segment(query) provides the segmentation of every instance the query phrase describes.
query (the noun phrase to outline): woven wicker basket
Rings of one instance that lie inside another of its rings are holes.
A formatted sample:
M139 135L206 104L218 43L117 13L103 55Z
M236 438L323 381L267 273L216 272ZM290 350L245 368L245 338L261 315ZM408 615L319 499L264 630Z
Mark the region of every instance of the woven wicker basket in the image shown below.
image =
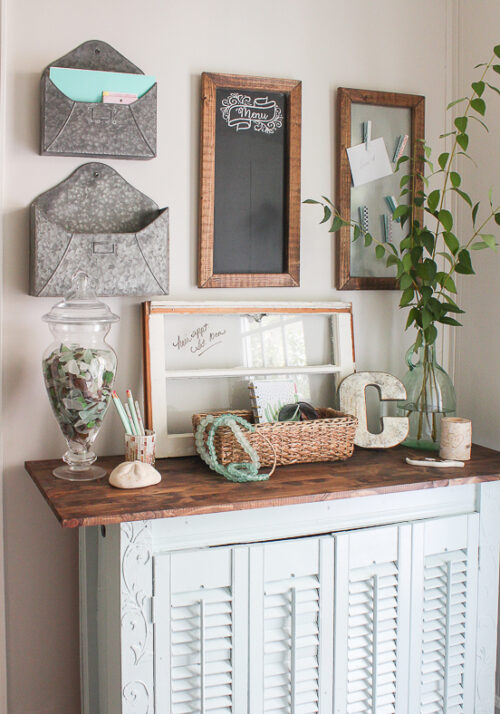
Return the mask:
M329 408L317 408L320 419L300 422L274 422L257 424L255 433L244 432L245 436L258 454L262 466L272 466L276 460L277 465L343 460L352 456L357 422L356 418ZM248 457L236 440L228 427L222 427L217 430L214 441L218 461L223 465L248 461ZM253 415L251 411L235 410L223 410L210 412L215 416L229 412L245 419L253 424ZM194 432L207 413L193 414L192 421Z

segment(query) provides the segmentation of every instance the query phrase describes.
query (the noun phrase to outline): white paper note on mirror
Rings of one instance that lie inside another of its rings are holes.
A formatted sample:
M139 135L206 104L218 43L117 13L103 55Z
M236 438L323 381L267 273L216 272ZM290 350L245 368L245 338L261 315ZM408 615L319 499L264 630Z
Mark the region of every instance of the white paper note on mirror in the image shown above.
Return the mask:
M347 148L347 152L354 186L359 186L389 175L393 173L384 139L380 137L369 142L368 149L366 143L359 144L349 148Z

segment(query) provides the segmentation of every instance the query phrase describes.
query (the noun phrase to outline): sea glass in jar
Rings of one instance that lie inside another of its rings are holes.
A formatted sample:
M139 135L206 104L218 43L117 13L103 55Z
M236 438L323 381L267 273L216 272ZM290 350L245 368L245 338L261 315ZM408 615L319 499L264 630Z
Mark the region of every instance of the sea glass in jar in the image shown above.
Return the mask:
M116 372L117 359L114 350L104 341L112 323L120 320L103 302L99 301L90 286L90 279L82 270L75 274L70 292L42 318L48 325L55 339L44 353L42 362L44 380L53 412L67 443L67 450L62 458L65 464L54 469L53 474L58 478L74 481L86 481L100 478L107 473L104 469L94 464L97 458L92 447L101 426L109 404Z

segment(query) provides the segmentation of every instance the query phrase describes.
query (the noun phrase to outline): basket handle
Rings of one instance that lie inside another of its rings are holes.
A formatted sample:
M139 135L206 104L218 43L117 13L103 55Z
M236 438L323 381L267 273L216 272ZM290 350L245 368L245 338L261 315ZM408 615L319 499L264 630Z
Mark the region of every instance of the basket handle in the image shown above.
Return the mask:
M277 463L277 457L276 450L273 444L269 438L263 434L260 433L259 430L255 430L254 434L258 436L267 442L272 452L274 461L271 471L269 473L268 477L271 477L274 473L276 469Z

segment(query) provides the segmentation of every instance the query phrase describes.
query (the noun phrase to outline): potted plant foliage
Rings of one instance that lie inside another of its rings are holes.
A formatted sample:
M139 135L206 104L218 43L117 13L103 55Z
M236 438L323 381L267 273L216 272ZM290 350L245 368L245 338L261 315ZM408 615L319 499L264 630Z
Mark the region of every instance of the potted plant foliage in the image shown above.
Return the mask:
M456 106L463 110L454 120L452 129L439 138L452 137L450 150L440 153L434 164L431 147L423 142L413 147L409 173L402 176L400 183L400 199L408 201L397 206L393 213L393 220L399 220L406 232L399 245L381 240L363 229L360 223L340 214L333 202L324 195L321 200L308 199L303 203L319 205L324 209L321 223L329 223L329 232L335 232L345 225L351 226L353 240L363 241L365 247L374 246L376 258L395 268L401 294L399 306L408 310L406 329L416 329L416 338L406 355L409 371L403 380L407 391L407 399L398 406L410 420L410 432L405 444L417 448L439 449L440 417L455 412L455 392L449 376L436 362L435 346L439 325L461 326L457 316L464 312L457 303L455 274L474 275L471 257L471 251L497 248L496 239L488 227L500 223L500 206L494 206L490 189L486 211L465 191L457 165L459 156L470 160L468 126L477 121L488 132L484 119L486 112L486 98L489 92L500 93L490 77L500 73L500 45L496 45L489 62L476 65L481 77L472 83L470 94L448 104L448 110ZM457 221L449 206L449 199L455 193L470 211L470 225L457 227ZM419 164L419 159L426 167L428 175L413 174L413 167ZM402 155L396 166L396 172L411 158ZM422 190L411 191L416 179L420 179Z

